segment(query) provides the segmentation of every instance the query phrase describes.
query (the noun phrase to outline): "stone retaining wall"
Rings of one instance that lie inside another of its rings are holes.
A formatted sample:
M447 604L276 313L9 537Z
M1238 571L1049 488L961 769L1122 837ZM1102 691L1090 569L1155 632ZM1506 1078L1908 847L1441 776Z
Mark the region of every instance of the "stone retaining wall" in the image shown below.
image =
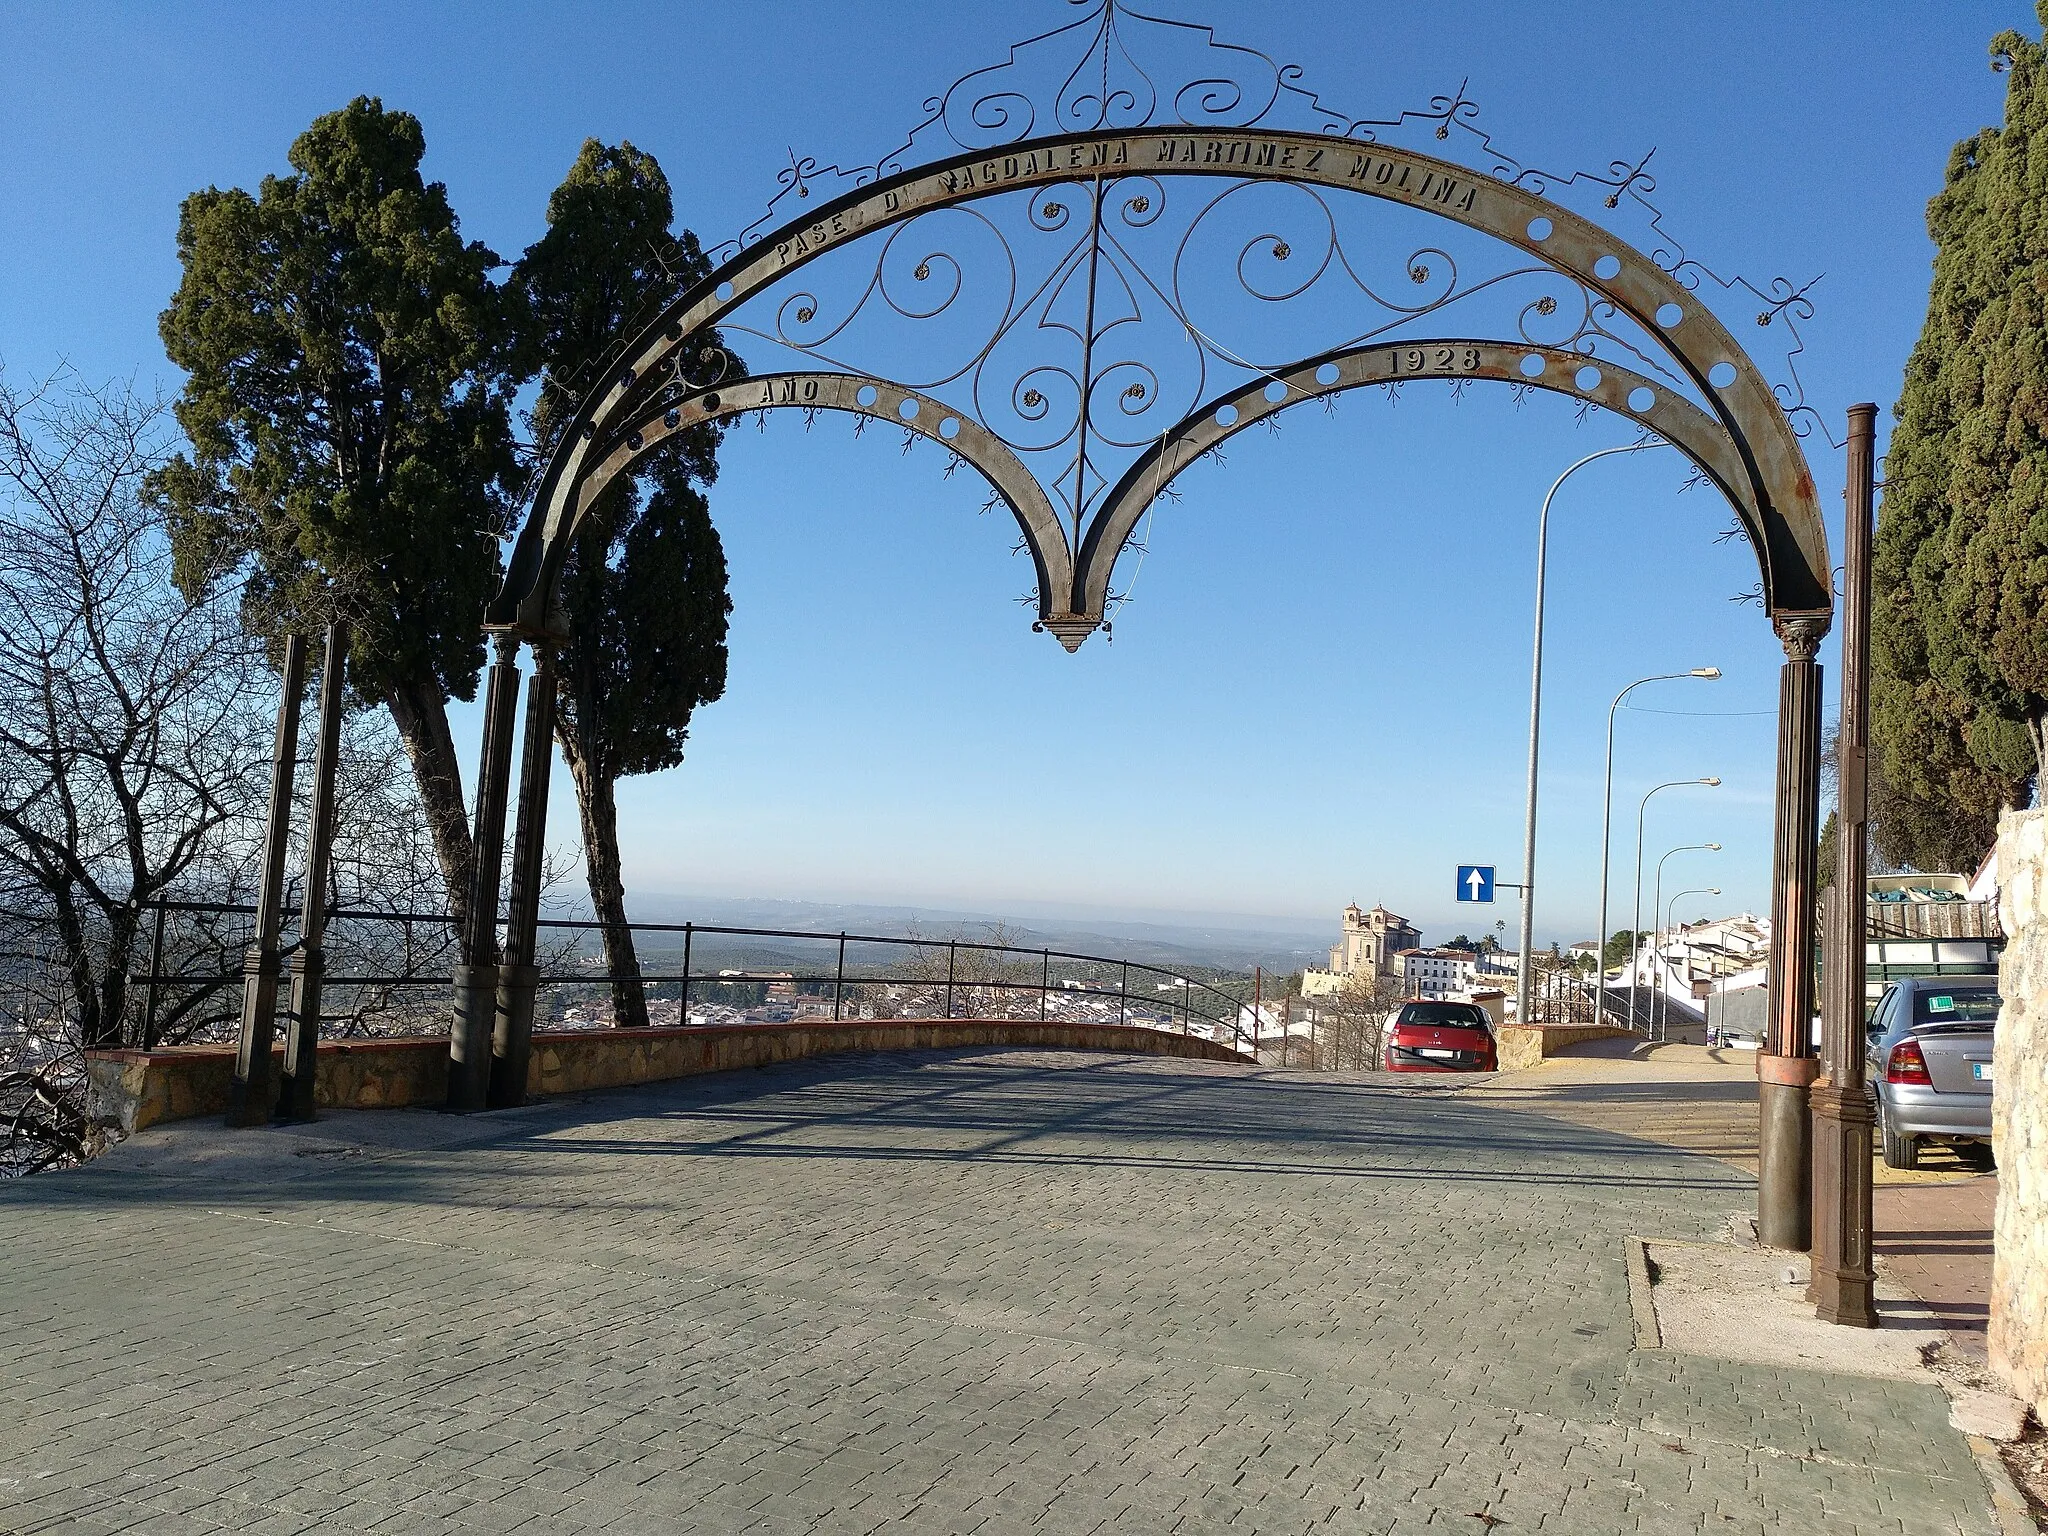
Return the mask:
M1013 1046L1136 1053L1244 1063L1250 1058L1212 1040L1142 1027L996 1020L894 1020L890 1021L820 1021L778 1026L672 1027L631 1030L535 1031L528 1082L529 1098L645 1083L836 1053ZM92 1115L117 1121L128 1134L168 1120L225 1114L233 1078L234 1048L209 1045L87 1052ZM436 1036L322 1043L316 1064L316 1103L327 1108L440 1107L447 1095L448 1039ZM273 1058L281 1073L282 1050Z
M2048 1419L2048 822L2040 810L2001 817L1998 845L1999 917L2008 940L2001 963L2002 1008L1994 1050L1994 1146L1999 1172L1989 1330L1991 1364Z
M1635 1033L1625 1028L1590 1023L1582 1025L1543 1024L1526 1025L1505 1025L1496 1031L1498 1063L1501 1072L1526 1070L1559 1053L1569 1046L1589 1041L1630 1035Z

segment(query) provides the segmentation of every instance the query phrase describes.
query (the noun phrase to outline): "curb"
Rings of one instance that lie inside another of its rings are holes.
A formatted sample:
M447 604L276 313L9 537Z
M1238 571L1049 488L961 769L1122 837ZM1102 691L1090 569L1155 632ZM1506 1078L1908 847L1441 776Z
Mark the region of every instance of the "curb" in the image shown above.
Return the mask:
M2000 1456L1997 1443L1977 1435L1968 1435L1967 1440L1977 1465L1989 1488L1992 1510L2001 1536L2035 1536L2038 1531L2026 1500L2013 1481Z
M1964 1435L1988 1491L1991 1511L2000 1536L2037 1536L2041 1528L2035 1524L2028 1502L2016 1485L2002 1459L1997 1442L1974 1434ZM1640 1351L1664 1348L1653 1296L1646 1240L1632 1234L1622 1239L1630 1308L1634 1325L1634 1348Z

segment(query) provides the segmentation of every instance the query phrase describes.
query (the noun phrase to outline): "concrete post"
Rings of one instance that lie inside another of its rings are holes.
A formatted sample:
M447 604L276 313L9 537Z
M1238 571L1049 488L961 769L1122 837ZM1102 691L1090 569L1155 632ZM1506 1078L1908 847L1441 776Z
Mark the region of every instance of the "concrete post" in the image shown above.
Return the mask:
M308 838L298 948L291 988L293 1027L287 1037L280 1113L291 1120L308 1121L316 1118L317 1047L324 972L324 933L328 914L326 902L334 834L336 782L343 710L343 677L348 641L347 625L338 621L327 627L321 684L311 826Z
M1871 605L1871 532L1874 498L1874 403L1849 407L1841 659L1836 876L1828 909L1823 1023L1828 1080L1812 1091L1814 1253L1810 1296L1822 1321L1867 1328L1878 1327L1871 1248L1873 1112L1864 1085L1866 926L1868 645Z
M535 671L529 680L504 958L497 979L487 1104L493 1108L516 1106L525 1101L537 983L537 934L549 781L553 756L556 697L552 646L535 642Z
M498 974L496 934L510 768L510 757L519 673L516 663L518 636L508 630L493 633L496 654L485 684L485 711L473 841L474 851L468 931L463 935L463 958L453 977L454 1011L451 1027L448 1109L466 1114L486 1107Z
M225 1122L232 1127L258 1126L270 1122L278 1096L272 1062L280 961L281 904L295 780L300 707L306 668L304 638L293 634L285 643L281 694L274 741L273 768L253 940L245 955L244 996L235 1070Z
M1770 1015L1765 1049L1759 1053L1760 1149L1758 1235L1765 1247L1806 1250L1811 1242L1811 1166L1809 1089L1818 1072L1811 1039L1821 724L1821 670L1815 657L1828 625L1827 615L1784 615L1774 622L1788 659L1781 670L1773 883L1773 925L1767 977Z

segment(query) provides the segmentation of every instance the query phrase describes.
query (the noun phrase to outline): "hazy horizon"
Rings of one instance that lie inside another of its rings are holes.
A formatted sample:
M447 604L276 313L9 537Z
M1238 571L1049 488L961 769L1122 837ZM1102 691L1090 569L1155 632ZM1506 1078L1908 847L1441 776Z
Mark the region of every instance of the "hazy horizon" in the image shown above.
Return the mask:
M628 892L759 891L780 899L1328 928L1347 901L1387 904L1433 935L1519 927L1513 892L1488 909L1455 901L1454 867L1482 862L1519 881L1536 511L1549 484L1580 455L1635 439L1634 424L1550 395L1432 385L1297 410L1182 475L1116 577L1129 603L1073 656L1032 626L1015 526L938 448L787 412L728 432L710 502L732 572L731 668L725 698L698 711L682 766L618 786ZM17 136L0 171L0 361L23 382L67 360L84 376L177 390L155 323L177 282L178 202L203 186L256 188L313 118L365 93L417 115L465 235L512 259L542 233L549 196L588 135L656 154L673 184L678 221L713 246L755 221L795 156L852 165L890 153L946 84L1081 14L1059 0L967 8L924 0L860 10L809 0L762 10L624 6L614 25L564 27L555 8L514 2L478 13L373 0L335 12L204 3L156 10L90 1L14 11L0 73ZM1805 444L1825 514L1839 528L1842 414L1852 401L1892 402L1923 318L1932 252L1923 219L1955 143L2001 116L1988 39L2031 18L2016 0L1918 7L1605 8L1600 26L1497 0L1417 11L1316 1L1256 8L1181 0L1176 15L1305 70L1301 84L1350 115L1382 118L1457 92L1519 163L1564 173L1647 166L1660 222L1618 231L1647 249L1668 237L1703 274L1744 273L1759 294L1808 293L1794 377L1786 368L1789 311L1701 279L1701 292L1770 375L1819 413ZM1713 665L1724 677L1639 688L1617 724L1609 931L1629 925L1637 804L1651 785L1718 775L1722 788L1671 790L1651 803L1644 861L1673 856L1664 890L1720 887L1710 911L1769 910L1779 642L1745 594L1759 574L1721 499L1669 451L1607 459L1569 482L1551 520L1536 939L1589 938L1598 924L1602 752L1609 701L1633 679ZM1345 236L1398 286L1459 242L1357 198ZM567 773L555 769L549 843L573 855L577 820ZM459 703L450 713L472 800L480 709Z

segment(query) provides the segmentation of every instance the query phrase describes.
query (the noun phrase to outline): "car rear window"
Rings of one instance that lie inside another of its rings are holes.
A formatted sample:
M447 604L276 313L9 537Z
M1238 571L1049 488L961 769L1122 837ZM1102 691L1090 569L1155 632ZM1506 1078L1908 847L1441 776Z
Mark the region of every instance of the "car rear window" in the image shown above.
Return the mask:
M1915 996L1914 1026L1988 1028L1995 1024L2002 1000L1994 988L1921 989Z
M1491 1021L1485 1010L1473 1004L1442 1002L1414 1002L1404 1006L1396 1023L1401 1025L1488 1029Z

